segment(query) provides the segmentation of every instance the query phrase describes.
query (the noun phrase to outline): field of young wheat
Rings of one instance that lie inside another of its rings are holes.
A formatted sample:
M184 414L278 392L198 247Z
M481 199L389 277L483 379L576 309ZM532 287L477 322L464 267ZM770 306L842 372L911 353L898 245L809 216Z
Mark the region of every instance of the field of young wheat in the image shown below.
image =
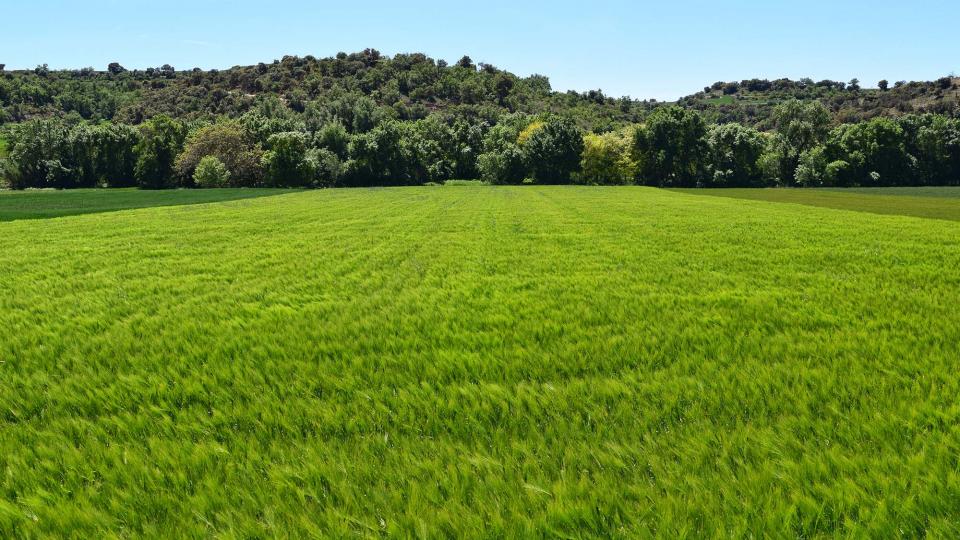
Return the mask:
M670 537L960 536L960 227L957 221L641 188L447 186L443 187L303 191L199 204L147 208L0 222L0 537L76 536L83 537ZM12 198L25 194L0 194L0 216Z

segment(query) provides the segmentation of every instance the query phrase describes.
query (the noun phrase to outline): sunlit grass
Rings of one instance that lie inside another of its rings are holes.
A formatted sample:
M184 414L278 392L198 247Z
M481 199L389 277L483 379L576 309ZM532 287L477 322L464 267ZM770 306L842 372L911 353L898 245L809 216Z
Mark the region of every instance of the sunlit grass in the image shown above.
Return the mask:
M819 537L957 537L960 532L960 371L960 272L960 223L634 188L530 187L323 190L206 205L180 206L0 224L0 537L36 536L319 537Z

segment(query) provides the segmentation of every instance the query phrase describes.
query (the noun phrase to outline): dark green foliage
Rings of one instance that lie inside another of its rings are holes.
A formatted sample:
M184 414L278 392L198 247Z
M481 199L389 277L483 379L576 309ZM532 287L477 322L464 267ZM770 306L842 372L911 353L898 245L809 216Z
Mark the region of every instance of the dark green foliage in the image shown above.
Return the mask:
M70 188L104 186L119 187L132 185L136 157L135 148L139 140L139 133L132 126L109 124L94 125L80 124L72 126L58 119L34 120L17 126L12 130L8 165L11 187L19 189L33 187Z
M349 144L349 160L345 164L343 175L343 185L351 186L374 185L401 185L409 183L412 160L409 152L404 151L402 144L403 127L401 123L389 120L369 132L355 135Z
M468 56L452 66L422 54L398 54L389 58L372 49L325 59L287 56L274 63L237 67L221 71L176 71L170 66L129 71L114 62L104 71L85 70L61 71L46 69L0 73L0 117L17 122L34 117L76 112L88 120L110 119L135 125L161 113L186 120L221 115L235 118L254 110L263 113L263 101L273 101L273 108L313 116L323 123L337 116L351 131L366 132L385 119L417 120L434 111L450 112L462 117L503 113L516 110L528 112L570 111L587 130L612 121L621 124L637 120L637 113L648 105L638 101L625 108L617 100L588 94L552 92L548 80L538 74L525 79L487 64L476 65Z
M307 136L300 132L282 132L271 136L268 141L270 150L263 155L263 166L266 184L271 187L302 187L309 186L313 183L315 174L314 163L307 159Z
M638 127L634 136L633 154L639 168L640 181L647 185L686 187L695 187L704 177L708 162L708 149L705 138L707 131L703 118L695 112L672 106L658 109L651 114L646 123Z
M960 144L954 106L960 91L951 77L931 83L898 83L884 91L859 88L858 82L767 80L757 79L715 84L673 106L606 96L602 91L553 93L548 78L538 75L522 78L466 57L452 66L420 54L401 54L388 58L371 49L326 59L287 57L273 63L223 70L178 72L170 66L130 71L113 62L104 73L92 70L56 71L46 67L0 74L0 123L45 119L52 123L9 128L10 158L5 161L4 185L15 187L80 187L133 185L155 188L193 185L192 174L201 159L213 154L230 170L232 186L263 186L262 152L271 151L275 135L298 133L303 141L277 150L269 164L277 168L268 185L327 186L407 185L482 178L491 183L520 183L531 177L541 183L568 182L586 157L592 172L577 181L623 183L622 172L647 185L694 186L951 184L960 182ZM615 156L617 145L596 140L593 155L584 157L581 133L621 133L636 130L630 155ZM898 120L848 127L881 114ZM617 170L616 178L603 178L605 170ZM926 114L903 114L915 110L934 111Z
M483 145L484 152L478 156L477 163L478 173L482 179L493 184L519 184L524 180L528 173L523 157L523 152L517 142L521 131L530 123L530 118L523 114L514 114L502 117L499 123L488 130L484 138Z
M746 187L762 185L762 172L760 159L768 143L757 130L734 123L716 126L711 126L706 137L711 173L707 179L706 184L711 187Z
M770 159L774 175L773 179L782 185L793 185L795 175L801 156L824 142L829 131L831 121L829 113L821 103L815 101L807 102L791 100L778 105L773 111L773 122L776 132L772 142Z
M162 115L152 119L141 126L141 139L136 148L137 158L135 169L135 175L139 186L148 189L156 189L173 187L175 174L174 165L176 159L183 147L187 132L186 128L181 122Z
M910 184L913 173L912 161L905 148L904 130L893 120L885 118L878 118L865 123L842 125L833 130L827 140L825 154L827 161L834 164L835 171L831 172L832 185L840 186L888 186L901 184Z
M242 124L235 121L226 121L202 127L190 134L183 151L176 160L176 170L182 179L192 178L195 170L203 158L210 156L216 157L231 173L231 186L236 187L251 187L259 184L262 177L261 163L263 152L259 144L253 141L253 136L243 128Z
M534 181L540 184L561 184L570 183L572 174L580 170L580 159L583 149L582 134L573 121L566 118L549 118L539 129L535 130L522 147L524 159Z
M69 177L63 163L69 155L68 143L69 127L61 121L33 120L20 125L13 130L8 158L11 164L9 170L11 187L18 189L29 187L68 187Z

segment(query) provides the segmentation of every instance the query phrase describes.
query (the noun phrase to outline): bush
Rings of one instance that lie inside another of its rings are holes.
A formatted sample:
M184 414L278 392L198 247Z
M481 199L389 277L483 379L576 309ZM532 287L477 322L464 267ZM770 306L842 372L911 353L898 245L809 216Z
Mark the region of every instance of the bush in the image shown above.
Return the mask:
M202 158L197 166L193 175L193 179L197 187L206 188L228 187L231 174L226 165L214 156L207 156Z
M177 158L175 168L181 178L196 178L194 173L203 158L214 156L230 171L233 185L239 187L251 187L259 184L262 177L261 163L263 152L261 148L238 122L223 122L203 127L193 132L188 139L184 150Z

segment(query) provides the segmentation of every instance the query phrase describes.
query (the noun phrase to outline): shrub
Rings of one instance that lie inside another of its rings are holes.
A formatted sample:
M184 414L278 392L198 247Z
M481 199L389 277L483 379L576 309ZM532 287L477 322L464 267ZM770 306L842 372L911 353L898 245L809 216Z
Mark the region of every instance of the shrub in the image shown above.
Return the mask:
M207 156L202 158L197 166L193 175L194 182L198 187L205 188L215 188L228 186L231 174L226 165L214 156Z
M238 122L223 122L203 127L192 133L188 139L184 150L177 158L175 168L181 178L192 178L202 159L213 155L230 171L232 180L231 185L249 187L259 184L262 176L261 162L263 153L261 148Z

